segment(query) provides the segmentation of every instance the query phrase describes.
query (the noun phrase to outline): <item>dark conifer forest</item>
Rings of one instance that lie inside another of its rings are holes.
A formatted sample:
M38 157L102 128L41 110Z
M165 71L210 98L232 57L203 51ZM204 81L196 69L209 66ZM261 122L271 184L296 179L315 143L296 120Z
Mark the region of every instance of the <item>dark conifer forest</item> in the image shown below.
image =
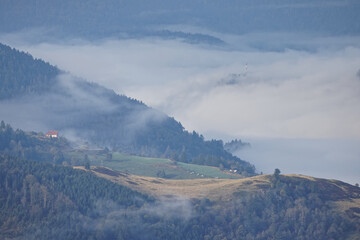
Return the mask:
M0 79L1 83L0 92L0 100L20 96L26 94L38 94L49 91L53 83L55 78L60 72L58 69L43 61L38 59L35 59L30 55L7 46L0 43Z

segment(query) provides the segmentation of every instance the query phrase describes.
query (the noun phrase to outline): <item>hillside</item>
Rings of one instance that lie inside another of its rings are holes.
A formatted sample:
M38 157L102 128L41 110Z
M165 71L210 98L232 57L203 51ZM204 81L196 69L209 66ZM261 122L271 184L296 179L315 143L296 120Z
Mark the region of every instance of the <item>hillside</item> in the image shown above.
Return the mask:
M272 239L273 235L278 239L358 239L360 235L360 188L335 180L322 179L300 175L281 175L277 177L273 175L263 175L241 179L205 179L171 180L139 176L121 173L104 168L94 167L91 171L99 176L141 192L160 198L166 196L173 196L197 199L207 202L208 209L203 209L204 219L209 214L216 219L208 225L215 229L211 232L222 233L218 236L237 239L241 236L247 239ZM226 228L229 223L232 227Z
M139 208L146 202L151 201L148 197L121 186L112 183L81 171L77 171L67 167L55 166L45 163L16 159L0 155L0 239L11 239L15 238L26 239L87 239L92 236L99 235L114 234L105 232L99 225L91 230L86 226L96 220L101 221L101 204L109 203L122 208ZM124 235L128 234L125 230Z
M197 179L173 180L133 175L116 171L102 167L92 167L92 172L99 176L129 187L141 192L145 192L159 197L163 195L180 195L195 198L208 198L212 200L230 200L245 193L267 190L274 188L273 175L260 175L252 177L237 179ZM340 201L351 197L354 201L354 206L360 203L360 188L337 180L330 180L294 174L281 175L280 182L292 183L296 189L296 185L308 185L315 189L325 199L332 201Z
M0 238L5 239L187 239L272 239L312 239L358 239L360 235L359 229L360 223L360 189L340 181L320 179L296 175L264 176L242 179L219 180L215 179L173 180L135 176L99 167L93 167L91 171L75 170L70 167L56 166L45 163L0 156ZM110 182L102 177L110 179L118 184Z
M147 106L141 102L116 93L96 84L87 82L64 73L56 68L40 60L33 59L30 55L23 53L4 45L0 45L0 67L4 69L4 74L0 74L0 114L5 121L19 128L38 131L59 130L62 135L78 142L87 142L102 147L107 147L113 150L135 155L170 158L176 161L196 164L238 169L245 174L255 174L255 167L224 150L222 141L217 140L205 141L203 137L195 131L191 133L185 130L183 126L173 118L167 116L163 113Z
M55 164L61 164L65 161L71 162L70 160L65 158L64 153L73 149L68 140L62 137L58 138L49 138L44 135L45 134L33 132L25 132L19 129L15 130L8 124L5 124L4 121L1 121L0 126L0 155L2 154L14 157L25 159L30 159L42 162L47 162Z
M116 153L105 150L74 149L64 138L53 139L44 137L41 133L29 133L19 130L13 131L11 126L2 122L0 132L0 239L36 239L196 239L274 239L325 239L358 239L360 235L360 188L335 180L329 180L297 175L263 175L239 179L222 179L199 177L195 179L166 179L169 175L154 177L155 169L164 169L166 165L176 168L175 172L184 178L189 177L181 168L196 171L206 171L210 174L219 174L219 169L203 166L179 163L174 166L172 161L167 159L147 158ZM68 165L76 162L86 166L86 160L92 164L87 171L84 167L60 166L56 164ZM98 166L96 164L109 166L124 171ZM135 175L130 173L149 174L150 176ZM36 161L26 160L30 157Z

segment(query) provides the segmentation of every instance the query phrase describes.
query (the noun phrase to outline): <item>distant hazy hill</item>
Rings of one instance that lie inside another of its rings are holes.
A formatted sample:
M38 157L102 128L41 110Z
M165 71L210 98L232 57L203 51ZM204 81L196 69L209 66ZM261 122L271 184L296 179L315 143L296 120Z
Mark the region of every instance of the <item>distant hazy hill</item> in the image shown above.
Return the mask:
M160 112L147 106L137 100L118 95L111 90L105 88L65 74L56 75L62 72L56 68L40 60L36 60L27 54L15 50L0 44L0 100L0 116L7 122L15 126L28 130L46 131L51 130L60 130L60 134L64 135L75 141L89 141L90 143L136 155L166 157L183 162L229 168L236 168L245 173L254 174L254 167L247 162L243 161L224 150L222 141L205 141L202 136L195 132L191 133L187 132L180 123Z
M42 27L54 29L67 35L77 35L97 37L103 37L117 35L121 32L127 32L131 34L151 34L148 27L175 25L188 25L201 27L215 31L238 34L242 33L267 31L278 32L310 32L334 35L345 34L360 34L360 18L359 14L360 4L357 0L340 1L306 0L296 0L292 1L282 0L271 1L263 0L247 0L243 1L233 0L224 1L210 0L177 0L173 1L161 0L125 0L121 1L113 0L95 1L91 0L79 1L64 0L60 1L32 0L25 1L17 0L2 0L0 4L0 32L8 32L31 28Z

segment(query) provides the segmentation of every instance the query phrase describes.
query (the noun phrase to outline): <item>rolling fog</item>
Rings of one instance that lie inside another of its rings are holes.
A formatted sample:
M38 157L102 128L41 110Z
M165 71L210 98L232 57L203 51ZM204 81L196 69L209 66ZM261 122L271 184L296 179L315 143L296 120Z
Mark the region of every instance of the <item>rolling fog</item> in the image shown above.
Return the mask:
M101 41L69 40L65 43L47 42L33 43L30 39L31 35L28 31L26 37L20 33L0 36L0 41L43 59L74 75L113 89L117 92L141 100L150 106L160 110L180 121L188 131L196 130L208 138L219 138L226 141L236 138L243 139L251 143L252 147L238 152L238 156L254 164L259 172L272 173L276 167L284 173L296 173L318 177L335 178L351 183L360 182L360 147L360 46L358 37L334 37L310 36L305 34L261 33L236 36L212 33L226 42L225 46L186 43L180 39L164 40L159 38L125 39L105 39Z

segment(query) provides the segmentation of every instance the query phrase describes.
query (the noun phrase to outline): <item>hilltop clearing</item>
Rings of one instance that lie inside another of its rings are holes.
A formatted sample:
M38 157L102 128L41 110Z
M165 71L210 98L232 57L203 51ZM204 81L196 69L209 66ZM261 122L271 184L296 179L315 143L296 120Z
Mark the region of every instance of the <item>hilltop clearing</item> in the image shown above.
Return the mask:
M151 195L157 199L191 199L196 210L200 215L190 221L194 228L207 229L207 236L219 236L231 239L272 239L275 235L277 239L358 239L360 235L360 188L337 180L322 179L300 175L262 175L240 179L195 179L177 180L138 176L124 173L101 167L92 167L91 172L97 175L145 194Z
M164 195L180 195L192 198L208 198L214 200L230 200L242 194L260 192L274 188L274 182L273 175L261 175L238 179L180 179L167 179L141 176L119 172L108 168L100 167L93 167L91 171L99 176L110 180L119 184L127 186L138 191L160 197ZM300 186L305 185L309 185L322 195L322 198L333 201L341 201L344 199L353 198L355 202L360 201L360 188L337 180L322 179L313 177L295 174L281 175L280 183L285 181L292 188L287 191L295 191ZM79 169L83 169L81 166Z
M102 167L94 167L90 170L98 176L105 178L121 185L127 186L137 191L158 197L173 195L183 196L189 198L207 198L213 200L222 200L231 199L231 196L238 190L254 192L258 190L262 187L269 188L268 184L269 184L268 180L262 176L258 176L250 178L236 179L215 179L211 178L201 179L167 179L161 178L140 176L136 175L123 173ZM83 167L79 167L79 169L83 169Z

